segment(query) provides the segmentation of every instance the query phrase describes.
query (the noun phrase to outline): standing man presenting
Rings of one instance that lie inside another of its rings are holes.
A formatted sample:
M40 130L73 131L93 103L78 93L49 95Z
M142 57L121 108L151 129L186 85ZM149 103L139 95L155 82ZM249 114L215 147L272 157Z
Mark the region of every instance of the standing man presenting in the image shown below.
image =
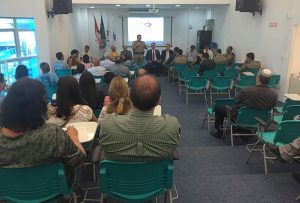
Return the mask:
M141 36L139 33L137 36L137 40L132 43L132 48L134 57L132 58L134 58L134 62L137 64L142 64L144 61L144 51L147 50L147 46L145 42L143 41L141 41Z

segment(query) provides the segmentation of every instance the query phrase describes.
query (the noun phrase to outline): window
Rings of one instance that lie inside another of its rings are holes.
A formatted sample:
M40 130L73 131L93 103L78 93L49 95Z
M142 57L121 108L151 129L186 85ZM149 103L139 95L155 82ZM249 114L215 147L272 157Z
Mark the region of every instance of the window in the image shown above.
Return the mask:
M2 73L4 73L5 77L8 81L8 83L14 82L14 75L15 69L17 65L22 64L26 65L29 71L29 77L37 77L38 73L37 60L37 50L35 30L35 23L34 19L30 18L0 18L0 68Z

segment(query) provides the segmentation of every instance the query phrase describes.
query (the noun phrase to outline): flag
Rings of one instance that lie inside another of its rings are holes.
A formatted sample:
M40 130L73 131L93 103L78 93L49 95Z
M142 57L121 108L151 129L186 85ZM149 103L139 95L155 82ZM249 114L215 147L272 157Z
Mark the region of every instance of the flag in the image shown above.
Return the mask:
M97 21L94 15L93 14L94 18L94 27L96 40L98 43L99 47L103 46L102 45L102 41L99 28L97 22Z
M100 30L100 34L102 42L102 48L105 48L106 46L106 38L105 27L104 26L102 14L101 15L101 19Z
M115 44L116 40L116 35L114 29L114 15L110 14L110 16L108 13L108 24L107 37L106 35L107 39L107 43L108 42L110 46L114 44ZM111 15L111 21L109 18Z

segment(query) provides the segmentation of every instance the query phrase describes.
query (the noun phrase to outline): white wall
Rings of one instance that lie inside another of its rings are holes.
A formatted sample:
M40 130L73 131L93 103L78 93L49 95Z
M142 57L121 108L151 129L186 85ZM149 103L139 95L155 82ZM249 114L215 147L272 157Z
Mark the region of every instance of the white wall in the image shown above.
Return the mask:
M215 8L215 31L218 30L218 32L214 32L213 40L217 42L224 51L227 45L233 45L236 55L237 61L243 61L247 52L254 52L256 56L256 59L261 61L263 67L268 67L276 73L281 75L281 88L279 91L281 100L283 99L282 95L287 92L289 77L289 70L288 72L290 52L292 41L293 26L300 23L300 15L298 11L300 7L300 2L296 0L264 0L263 15L256 14L254 17L249 13L235 12L235 0L231 0L230 5L226 13L222 10L221 6ZM271 27L269 23L277 23L277 27Z
M28 17L33 18L35 19L36 27L36 34L38 57L38 62L47 61L51 60L50 59L50 51L49 46L48 35L47 18L45 8L44 1L40 0L1 0L0 5L0 16L3 17Z

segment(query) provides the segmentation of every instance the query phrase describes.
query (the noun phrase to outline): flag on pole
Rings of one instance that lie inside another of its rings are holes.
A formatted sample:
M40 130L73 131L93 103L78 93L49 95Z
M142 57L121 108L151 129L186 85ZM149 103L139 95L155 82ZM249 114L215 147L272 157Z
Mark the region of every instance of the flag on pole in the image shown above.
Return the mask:
M98 42L98 46L101 47L102 45L102 41L100 31L98 26L97 21L94 15L93 14L94 20L94 26L96 41Z
M106 46L106 38L105 27L104 26L102 14L101 15L101 19L100 28L100 32L102 43L102 48L105 48Z

